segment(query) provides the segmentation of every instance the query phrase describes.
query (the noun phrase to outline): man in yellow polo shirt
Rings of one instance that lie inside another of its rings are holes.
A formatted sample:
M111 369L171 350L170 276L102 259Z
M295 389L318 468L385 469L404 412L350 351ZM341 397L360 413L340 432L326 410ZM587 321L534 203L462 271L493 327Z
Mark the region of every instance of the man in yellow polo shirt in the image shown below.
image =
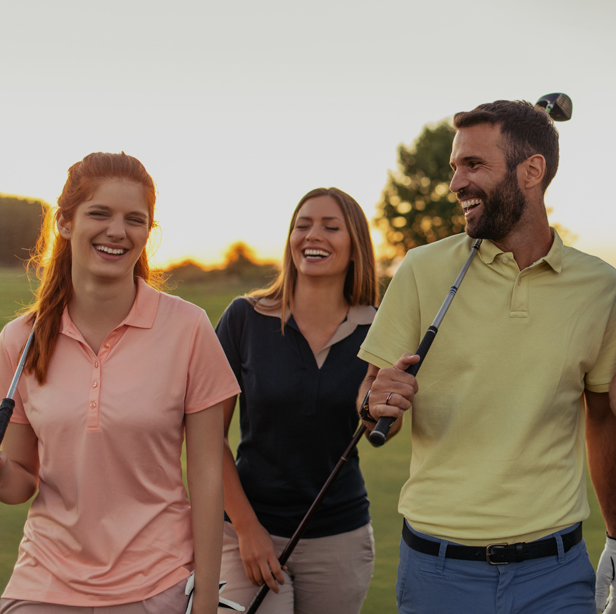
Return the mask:
M385 415L399 417L391 431L399 430L406 409L412 422L412 453L410 477L402 489L398 511L405 517L397 589L398 609L401 614L442 612L546 614L555 613L595 614L595 578L581 534L581 522L589 515L584 474L585 430L588 425L589 459L610 537L616 537L616 486L613 477L616 473L616 418L609 405L608 390L616 368L616 270L601 260L565 246L556 231L548 225L543 196L558 167L558 135L549 116L529 103L498 101L455 116L456 135L450 160L454 175L450 186L464 208L467 232L409 252L392 281L359 356L371 364L359 398L372 389L366 423ZM419 374L419 383L404 370L419 359L407 353L417 347L471 250L472 238L484 239Z

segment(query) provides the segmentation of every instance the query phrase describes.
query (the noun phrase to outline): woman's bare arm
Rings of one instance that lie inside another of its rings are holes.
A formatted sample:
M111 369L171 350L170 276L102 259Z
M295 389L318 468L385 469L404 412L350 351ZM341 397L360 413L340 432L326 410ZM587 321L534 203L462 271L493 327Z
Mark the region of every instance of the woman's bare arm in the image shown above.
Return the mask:
M9 423L3 443L3 450L0 454L0 501L7 504L19 504L28 501L36 492L38 488L38 473L39 469L38 440L31 426L22 424Z
M233 415L237 396L224 401L225 440L223 476L225 499L225 510L230 518L238 536L240 553L246 574L252 583L259 587L264 581L272 591L279 592L278 584L284 584L284 577L278 559L278 552L269 534L260 523L245 494L238 475L233 454L228 439L228 433Z
M192 610L194 614L216 614L218 604L220 565L222 550L223 520L223 496L222 473L223 443L223 411L222 402L214 406L202 411L186 415L187 476L191 502L195 560L195 587Z

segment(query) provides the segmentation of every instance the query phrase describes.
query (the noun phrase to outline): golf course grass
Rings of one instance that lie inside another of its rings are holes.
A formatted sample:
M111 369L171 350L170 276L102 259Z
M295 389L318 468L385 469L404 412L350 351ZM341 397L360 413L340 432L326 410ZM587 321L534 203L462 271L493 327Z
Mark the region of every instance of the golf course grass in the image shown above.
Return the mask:
M371 512L375 535L377 554L374 574L367 599L362 610L362 614L395 614L395 584L398 556L398 550L402 521L397 512L397 502L399 491L407 476L410 459L410 432L407 425L399 435L382 448L375 449L365 440L359 444L361 463L371 503ZM29 504L10 506L0 504L0 590L7 584L16 557ZM238 283L197 284L189 286L180 285L171 292L205 308L213 324L217 322L224 309L234 297L247 291L251 287ZM30 300L30 285L21 270L0 269L0 328L14 317L15 312ZM584 524L584 534L592 562L595 567L603 547L605 528L591 484L587 478L591 516ZM237 420L233 419L232 438L236 443L238 438ZM1 396L5 395L7 391L0 391Z

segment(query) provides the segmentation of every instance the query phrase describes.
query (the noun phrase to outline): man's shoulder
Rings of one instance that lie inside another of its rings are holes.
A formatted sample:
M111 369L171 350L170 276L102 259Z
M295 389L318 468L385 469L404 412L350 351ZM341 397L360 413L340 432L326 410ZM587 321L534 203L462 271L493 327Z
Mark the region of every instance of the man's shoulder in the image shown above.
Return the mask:
M435 275L435 263L441 263L445 269L450 265L456 268L458 261L467 259L473 244L474 240L464 233L460 233L423 246L419 246L408 251L400 267L401 272L412 268L415 275L428 274Z
M410 250L407 254L413 257L424 258L422 257L431 258L437 254L441 254L449 252L456 252L468 248L467 252L475 241L465 233L462 232L425 245L419 246Z
M616 269L611 265L600 258L579 250L570 246L563 245L563 267L566 272L584 276L594 280L601 280L607 283L612 283L616 288Z

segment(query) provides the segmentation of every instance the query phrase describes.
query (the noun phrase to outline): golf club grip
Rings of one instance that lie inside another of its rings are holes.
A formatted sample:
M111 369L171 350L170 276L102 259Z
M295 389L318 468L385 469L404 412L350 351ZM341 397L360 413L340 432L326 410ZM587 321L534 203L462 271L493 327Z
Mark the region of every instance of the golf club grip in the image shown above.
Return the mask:
M14 399L6 398L1 401L0 407L0 445L3 439L9 422L12 415L15 404Z
M417 374L424 359L427 354L438 331L439 330L432 324L426 332L415 354L420 356L420 360L406 369L406 372L414 376ZM382 446L386 440L390 429L395 420L393 417L381 417L373 430L369 436L369 440L373 446L378 447Z

